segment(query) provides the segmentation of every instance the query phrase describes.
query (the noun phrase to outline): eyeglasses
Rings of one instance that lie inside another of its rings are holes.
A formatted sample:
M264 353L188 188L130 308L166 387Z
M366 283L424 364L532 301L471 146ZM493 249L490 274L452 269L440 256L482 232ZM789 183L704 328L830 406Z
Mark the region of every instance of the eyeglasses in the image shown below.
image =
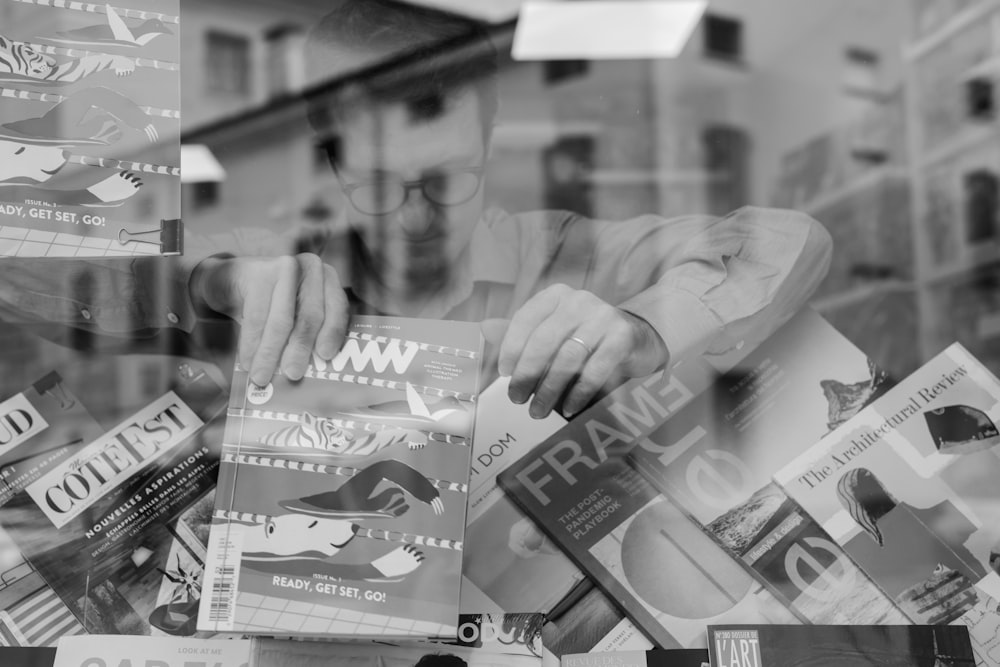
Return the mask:
M360 212L371 215L386 215L399 209L407 199L411 190L419 189L425 199L434 204L442 206L456 206L470 201L480 190L484 166L436 172L417 180L407 181L396 175L388 175L375 180L351 184L343 184L343 189L352 205Z

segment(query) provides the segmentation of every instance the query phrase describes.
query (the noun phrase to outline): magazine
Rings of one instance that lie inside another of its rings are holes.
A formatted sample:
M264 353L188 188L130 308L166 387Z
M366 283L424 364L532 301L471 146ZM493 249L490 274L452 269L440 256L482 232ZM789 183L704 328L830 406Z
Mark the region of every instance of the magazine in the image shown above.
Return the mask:
M539 657L506 653L494 653L487 650L461 646L421 644L415 645L399 645L383 642L375 644L341 643L284 640L264 638L255 639L249 667L327 667L332 664L345 667L541 667L542 661Z
M881 667L903 667L948 665L952 667L976 667L967 628L959 626L894 625L874 626L870 625L756 626L709 626L708 642L711 665L715 667L796 667L800 665L841 665Z
M179 637L93 636L66 637L59 642L53 667L155 667L248 667L252 648L251 641L244 639L203 639Z
M769 593L761 588L742 568L625 461L627 451L710 384L714 377L713 370L695 360L679 366L673 374L660 373L625 383L500 474L497 481L526 514L534 518L554 543L564 550L647 635L661 648L695 648L703 646L705 624L717 620L795 623L795 617Z
M806 308L698 396L645 438L632 451L631 460L641 472L804 622L819 624L902 624L908 621L888 597L861 572L834 541L770 479L780 467L890 388L888 378L858 349L815 312Z
M56 653L55 648L37 647L8 647L0 646L0 665L7 667L53 667Z
M388 637L454 637L456 632L481 341L479 324L398 318L354 317L341 353L329 362L315 356L303 380L293 383L278 373L265 388L251 384L246 369L235 369L210 543L206 590L197 626L203 630L291 636Z
M628 651L600 652L563 655L560 663L561 667L709 667L709 655L706 649L652 649L645 651Z
M645 651L654 647L652 643L615 605L611 603L600 589L591 588L560 616L547 622L543 627L543 641L545 648L557 656L591 652L605 652L625 650Z
M1000 615L995 613L1000 592L997 550L1000 539L996 478L1000 473L1000 402L1000 382L962 347L955 343L777 473L776 479L793 499L803 506L916 624L968 623L974 648L982 664L1000 664Z
M121 0L114 3L17 2L6 8L0 34L4 65L0 70L4 101L0 109L0 257L127 257L145 255L175 255L183 253L180 192L180 0Z
M54 647L60 637L83 634L85 630L72 612L31 566L10 536L0 526L0 646L21 647Z
M176 527L176 520L213 489L219 458L205 437L204 426L224 408L224 393L206 369L193 362L178 360L168 391L109 429L95 427L96 422L82 420L80 403L52 374L10 401L23 401L12 414L24 432L14 448L3 451L0 464L8 474L6 502L0 508L0 523L30 563L89 633L193 635L203 560ZM24 431L27 413L35 426Z
M503 492L496 484L497 473L563 426L566 420L554 412L544 419L532 419L528 413L528 405L516 405L508 399L509 378L499 378L480 394L471 470L466 548L463 561L462 611L466 613L492 608L508 612L531 610L549 614L574 590L585 592L586 577Z
M541 657L543 649L542 632L545 616L539 613L510 613L506 614L463 614L459 615L457 634L455 639L440 642L471 648L484 650L488 652Z

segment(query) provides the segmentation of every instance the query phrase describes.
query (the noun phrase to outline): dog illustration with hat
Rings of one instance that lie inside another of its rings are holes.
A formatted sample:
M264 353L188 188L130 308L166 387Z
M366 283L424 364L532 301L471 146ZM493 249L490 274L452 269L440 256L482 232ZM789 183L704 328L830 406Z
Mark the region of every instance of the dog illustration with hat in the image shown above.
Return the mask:
M61 189L50 185L51 179L65 167L70 157L69 147L101 147L111 145L122 136L122 122L142 132L150 143L158 140L158 133L146 114L131 100L118 92L101 86L82 90L62 100L40 116L0 124L0 198L10 202L37 199L52 203L91 206L116 206L137 193L143 183L134 173L127 171L117 172L83 188Z

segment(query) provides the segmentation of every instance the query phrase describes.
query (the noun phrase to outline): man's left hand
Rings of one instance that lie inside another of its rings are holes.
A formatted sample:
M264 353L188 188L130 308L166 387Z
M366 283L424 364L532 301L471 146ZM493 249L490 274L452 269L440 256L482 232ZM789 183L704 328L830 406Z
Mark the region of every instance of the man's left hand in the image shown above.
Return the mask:
M509 398L516 403L523 403L534 394L529 413L535 418L543 418L560 405L563 416L570 417L588 404L602 387L610 381L648 375L666 364L670 355L660 335L642 318L608 304L592 293L560 284L547 288L530 299L515 314L501 344L498 366L501 375L511 377Z

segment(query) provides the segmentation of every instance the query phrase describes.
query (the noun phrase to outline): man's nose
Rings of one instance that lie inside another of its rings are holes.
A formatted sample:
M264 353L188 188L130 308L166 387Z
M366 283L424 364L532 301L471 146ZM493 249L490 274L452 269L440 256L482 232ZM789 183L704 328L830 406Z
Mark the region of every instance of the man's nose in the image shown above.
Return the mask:
M411 186L407 190L403 203L397 211L396 216L397 223L409 234L418 235L429 230L433 222L435 212L431 203L426 200L419 186Z

